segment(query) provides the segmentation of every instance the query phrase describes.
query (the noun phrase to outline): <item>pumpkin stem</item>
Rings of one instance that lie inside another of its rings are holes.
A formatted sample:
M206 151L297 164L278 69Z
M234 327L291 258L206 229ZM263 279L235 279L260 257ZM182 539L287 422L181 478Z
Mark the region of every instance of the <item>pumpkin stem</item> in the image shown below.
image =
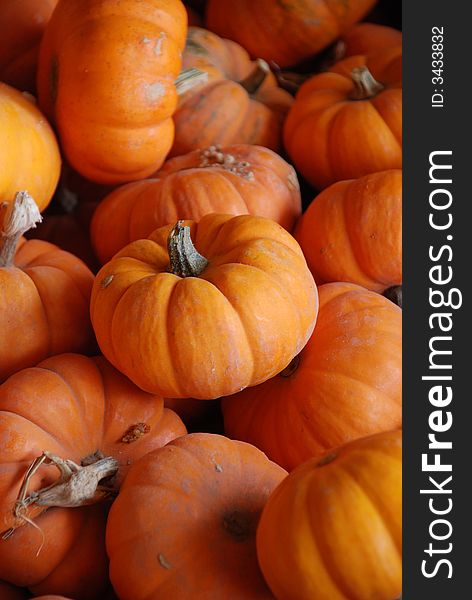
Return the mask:
M208 260L197 252L190 237L190 227L183 225L183 221L179 220L170 233L168 240L168 250L170 262L169 271L174 274L180 277L198 277L208 265Z
M178 96L183 96L186 92L203 83L208 83L208 73L200 70L196 68L189 68L182 71L181 72L175 81L175 85Z
M98 453L93 460L84 460L81 466L70 460L62 458L46 451L32 462L25 474L13 512L15 518L22 522L34 523L28 514L28 507L57 507L70 508L93 504L102 500L114 493L113 488L99 484L101 480L115 475L118 470L119 464L117 460L112 457L101 458ZM57 467L60 473L59 479L52 484L37 491L28 491L31 480L43 465L53 465ZM9 538L18 524L3 535L4 540Z
M351 77L354 83L354 89L350 97L353 100L366 100L375 96L383 90L384 86L380 83L376 81L367 67L365 66L353 69L351 73Z
M266 79L270 72L270 68L268 64L264 59L258 58L255 62L255 69L244 79L239 82L242 87L251 95L255 94L259 89Z
M394 286L387 289L382 294L388 299L401 308L402 308L402 285Z
M0 267L9 267L13 266L14 258L19 240L29 229L36 227L36 223L41 222L42 218L36 203L27 191L20 191L15 196L13 202L6 204L6 208L3 220L0 241Z

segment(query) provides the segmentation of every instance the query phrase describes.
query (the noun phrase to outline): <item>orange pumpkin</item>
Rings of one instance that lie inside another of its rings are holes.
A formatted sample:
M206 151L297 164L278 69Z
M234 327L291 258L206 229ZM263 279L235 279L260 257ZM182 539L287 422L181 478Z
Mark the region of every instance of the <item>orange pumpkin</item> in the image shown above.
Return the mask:
M317 53L327 46L359 20L372 8L376 0L359 0L348 2L334 2L327 0L294 0L288 1L260 0L209 0L207 4L206 22L209 29L224 37L240 43L254 57L260 57L270 61L274 61L281 67L291 66Z
M259 571L256 554L255 535L259 516L270 494L286 475L285 471L267 459L265 455L250 445L229 440L222 436L202 433L184 436L147 455L132 467L119 495L110 512L106 536L107 549L110 559L110 575L113 586L121 600L182 600L194 597L209 599L268 600L272 597Z
M25 192L20 192L13 203L9 204L6 209L0 241L0 288L2 292L2 309L0 313L0 382L11 374L23 368L32 366L46 357L62 352L93 352L96 347L89 316L89 303L94 274L79 259L49 243L39 240L25 240L21 235L41 218L33 199Z
M286 369L262 385L244 391L224 400L222 404L226 433L231 437L254 444L267 454L269 458L289 470L312 457L321 455L328 450L351 440L382 431L400 428L402 423L401 400L401 310L391 302L380 295L353 284L345 283L330 283L319 287L320 308L316 328L308 344Z
M0 29L2 33L0 40L0 80L22 91L34 92L35 87L37 60L39 49L39 44L46 26L58 0L1 0L0 5Z
M38 91L40 104L56 124L64 153L70 163L79 173L96 182L111 184L140 179L149 175L160 167L172 145L173 129L172 115L176 107L177 97L174 83L181 66L180 54L184 48L187 16L181 0L91 0L85 3L59 0L41 43L38 67Z
M104 535L108 504L86 505L115 496L130 465L138 458L187 432L177 415L164 407L162 398L146 394L137 388L103 359L67 354L47 359L35 367L18 372L0 386L0 531L0 577L17 585L28 586L35 594L65 594L77 600L101 600L108 585L108 572ZM51 458L37 460L46 450ZM62 483L58 477L58 467L65 479Z
M401 431L382 433L358 440L341 447L319 459L309 460L294 471L277 487L264 508L257 531L257 552L260 565L267 582L278 600L293 600L295 589L297 600L363 600L369 598L380 600L391 600L400 596L402 584L402 455Z
M184 87L179 95L179 106L174 116L176 131L171 157L216 144L257 144L278 151L281 147L283 122L294 98L279 87L266 62L261 60L252 62L244 49L234 42L220 38L212 32L196 27L192 27L188 30L186 47L183 58L183 69L197 69L193 85L191 76L183 80Z
M40 211L44 210L51 200L59 179L61 162L59 150L54 133L45 118L28 96L9 86L0 82L0 163L2 167L0 171L0 202L12 202L17 191L27 189L35 199Z
M199 399L210 399L230 394L268 379L284 368L306 343L314 328L318 305L316 286L297 242L279 225L268 219L245 215L234 217L209 213L198 222L182 222L156 230L149 238L131 243L102 268L95 279L91 302L92 323L102 352L115 366L143 389L170 398L191 397Z
M343 35L341 39L343 47L343 54L345 57L357 55L366 55L381 51L389 47L396 47L402 45L402 34L399 30L383 25L365 22L356 24Z
M299 221L295 236L301 247L317 283L342 281L356 283L374 291L381 292L388 288L402 284L402 170L390 170L364 176L358 179L338 182L327 188L312 202Z
M296 167L309 182L318 189L322 189L337 181L355 178L382 170L402 168L401 65L401 46L368 56L349 57L333 66L330 71L316 75L308 80L300 87L293 105L285 122L284 133L285 146Z
M235 145L222 148L212 148L202 151L196 151L167 161L161 170L155 175L159 178L135 182L119 188L106 197L99 205L92 220L91 229L92 243L99 260L103 263L109 260L128 243L148 236L157 228L173 223L180 219L200 220L205 214L216 212L235 215L247 213L271 218L290 231L301 212L301 200L297 176L293 168L280 157L266 148L246 145Z

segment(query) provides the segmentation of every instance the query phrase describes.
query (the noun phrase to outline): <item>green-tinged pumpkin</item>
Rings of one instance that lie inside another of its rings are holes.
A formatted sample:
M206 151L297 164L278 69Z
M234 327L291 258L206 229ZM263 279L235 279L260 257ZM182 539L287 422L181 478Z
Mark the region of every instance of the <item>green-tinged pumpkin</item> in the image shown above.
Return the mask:
M299 466L276 488L264 508L257 531L257 550L260 565L266 580L278 600L356 600L393 600L401 596L402 582L402 454L401 431L381 433L355 441L338 448L321 458L312 459Z
M182 222L156 230L148 239L131 242L103 267L95 279L91 302L92 323L102 352L116 367L143 389L170 398L192 397L199 399L210 399L234 393L244 388L264 381L279 372L304 347L314 328L318 307L317 290L298 243L279 225L271 220L247 215L237 216L208 214L198 222Z
M286 369L262 385L250 388L223 400L222 405L226 432L230 437L252 443L266 453L269 458L290 471L313 456L319 456L328 450L351 440L382 431L398 428L402 426L401 394L402 352L401 310L384 297L354 284L344 283L330 283L319 287L320 306L317 324L308 344Z

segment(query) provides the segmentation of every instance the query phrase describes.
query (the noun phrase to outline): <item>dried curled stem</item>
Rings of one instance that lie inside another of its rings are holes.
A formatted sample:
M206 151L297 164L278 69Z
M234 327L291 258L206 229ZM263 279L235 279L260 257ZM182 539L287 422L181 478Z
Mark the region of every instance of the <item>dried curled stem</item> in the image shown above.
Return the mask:
M28 515L28 508L32 506L49 508L54 507L70 508L84 506L99 502L115 494L115 490L111 486L99 484L103 479L111 477L117 473L119 465L118 461L112 457L97 458L94 462L84 465L78 465L74 461L62 458L49 452L45 451L34 460L26 471L17 499L13 508L13 516L18 524L8 530L3 534L2 539L8 539L19 525L28 523L38 528ZM59 479L50 485L37 491L29 489L32 479L43 465L52 465L58 468L60 474Z
M0 240L0 267L12 267L18 243L21 237L29 230L36 227L37 223L42 221L42 217L34 200L27 191L18 191L12 203L2 205L6 209L4 214Z

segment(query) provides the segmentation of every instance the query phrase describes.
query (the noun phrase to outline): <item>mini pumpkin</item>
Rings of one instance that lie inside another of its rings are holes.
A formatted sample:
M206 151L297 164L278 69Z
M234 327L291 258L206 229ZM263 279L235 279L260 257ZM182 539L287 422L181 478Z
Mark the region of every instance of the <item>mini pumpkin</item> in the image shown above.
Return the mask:
M109 502L116 494L131 464L138 458L186 432L184 425L176 414L163 406L163 399L142 392L101 357L92 359L72 353L49 358L33 368L23 370L10 377L0 388L0 577L17 585L26 586L35 594L64 594L78 600L102 600L109 583L104 534Z
M0 382L18 370L35 364L46 357L63 352L93 352L96 347L89 316L89 306L93 274L80 259L50 243L40 240L25 240L21 236L41 218L35 202L27 192L21 192L16 195L15 201L4 208L5 216L0 214L0 224L3 220L0 241L0 288L2 292L2 308L0 312Z
M295 236L300 244L317 284L339 281L355 283L374 291L382 292L388 288L402 284L402 170L390 170L364 176L358 179L338 182L327 188L315 198L298 222Z
M174 128L171 118L178 102L174 82L181 68L181 56L185 42L187 16L181 0L126 0L119 2L108 0L91 0L85 3L59 0L41 42L38 69L39 104L56 125L64 153L71 165L85 177L99 183L112 184L140 179L149 175L161 166L172 144Z
M398 428L402 426L401 395L401 366L402 362L401 329L401 310L384 297L354 284L344 283L330 283L319 287L320 310L315 330L307 345L285 370L262 385L250 388L223 400L222 404L226 434L231 437L254 444L276 462L288 470L292 470L303 462L343 443L378 432Z
M179 96L179 106L173 117L176 129L174 144L170 155L175 156L216 144L257 144L279 152L281 147L283 121L294 100L290 94L280 88L267 63L261 59L252 62L244 49L234 42L220 38L215 34L199 27L189 27L186 46L183 58L183 66L185 70L193 69L196 73L193 84L191 75L183 80L184 87Z
M91 227L91 240L99 260L103 263L109 260L128 243L148 236L157 228L176 222L180 219L200 220L205 214L216 212L235 215L248 213L273 219L289 230L293 228L295 221L301 213L301 200L298 180L294 169L278 155L266 148L247 145L234 145L221 148L213 147L168 160L154 178L121 186L106 197L98 206L93 217Z
M268 61L274 61L281 67L291 66L314 55L327 46L358 21L374 6L375 0L338 1L302 0L281 1L265 0L237 0L209 0L207 4L206 21L208 28L220 35L240 43L254 57L261 57Z
M284 138L287 151L295 166L314 187L320 190L338 181L360 177L364 175L384 170L402 168L402 131L401 46L366 56L349 57L331 67L330 71L316 75L305 82L300 88L284 125Z
M0 163L2 167L0 171L0 202L11 202L18 190L28 189L42 212L49 203L57 186L60 174L61 162L58 145L54 134L45 117L36 106L29 96L5 84L0 82Z
M35 85L37 61L39 46L43 33L58 0L1 0L0 5L0 29L2 33L0 40L0 80L22 91L35 92Z
M184 436L149 454L132 466L119 495L110 512L106 533L107 549L110 559L110 575L113 586L121 600L185 600L191 597L208 599L269 600L272 596L260 573L256 558L255 535L259 516L271 492L286 477L286 472L251 445L233 441L219 435L199 433Z
M382 433L354 441L333 451L321 458L312 459L301 465L280 483L269 499L263 511L257 531L257 549L259 562L266 580L278 600L292 600L296 589L296 600L347 600L373 598L380 600L391 600L400 596L402 584L402 455L401 431Z
M181 222L158 229L145 240L139 240L128 245L100 270L95 280L91 301L92 323L102 352L115 366L143 389L170 398L192 397L199 399L210 399L229 394L266 380L284 368L306 343L314 327L318 308L317 290L298 244L288 232L271 220L247 215L237 216L208 214L198 222Z

